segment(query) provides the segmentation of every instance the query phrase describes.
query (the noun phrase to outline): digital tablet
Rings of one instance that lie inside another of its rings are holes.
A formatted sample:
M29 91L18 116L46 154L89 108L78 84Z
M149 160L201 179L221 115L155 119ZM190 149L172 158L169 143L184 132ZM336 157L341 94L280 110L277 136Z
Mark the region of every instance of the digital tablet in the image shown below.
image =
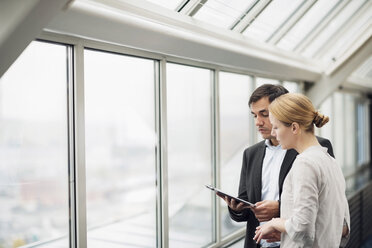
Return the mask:
M232 196L218 189L213 187L210 185L205 185L207 188L213 191L214 191L220 195L226 196L233 199L239 203L241 202L247 204L245 205L249 205L251 207L256 207L256 205L245 200L241 199L237 197Z

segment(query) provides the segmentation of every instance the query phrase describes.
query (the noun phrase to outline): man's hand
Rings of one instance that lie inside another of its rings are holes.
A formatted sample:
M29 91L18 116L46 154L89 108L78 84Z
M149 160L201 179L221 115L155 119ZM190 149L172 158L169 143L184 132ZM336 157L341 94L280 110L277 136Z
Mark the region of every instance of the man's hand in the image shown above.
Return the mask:
M217 191L216 195L223 199L227 204L233 211L240 212L245 209L250 208L252 208L251 207L243 203L238 203L233 199L226 196L220 195Z
M256 207L251 209L254 213L256 217L260 222L267 221L271 220L272 218L280 216L279 215L279 203L278 201L270 200L266 200L255 203Z
M345 225L343 226L342 237L346 237L349 233L349 230L347 225Z

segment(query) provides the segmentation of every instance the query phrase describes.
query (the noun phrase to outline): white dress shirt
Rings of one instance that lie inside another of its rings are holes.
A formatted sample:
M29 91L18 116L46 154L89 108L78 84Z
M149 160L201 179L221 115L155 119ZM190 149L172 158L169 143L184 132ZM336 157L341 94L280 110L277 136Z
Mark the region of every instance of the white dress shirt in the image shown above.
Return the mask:
M283 150L281 146L273 146L268 138L265 142L266 146L265 154L262 167L262 175L261 179L262 181L261 200L279 200L279 175L282 163L286 154L287 150ZM262 247L267 247L276 246L280 245L280 242L268 243L262 239L260 243ZM267 223L265 222L261 222L260 225Z

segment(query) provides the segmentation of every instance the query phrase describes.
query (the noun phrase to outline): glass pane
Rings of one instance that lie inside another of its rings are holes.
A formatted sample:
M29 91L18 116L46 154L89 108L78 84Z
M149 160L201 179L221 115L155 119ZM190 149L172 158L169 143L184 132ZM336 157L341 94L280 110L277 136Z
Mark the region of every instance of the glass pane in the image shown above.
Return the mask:
M263 11L243 33L243 35L256 40L262 41L266 41L292 14L302 3L304 1L282 0L275 0L270 3Z
M372 80L372 56L371 56L363 62L352 74L352 76L363 78L371 78Z
M334 112L331 118L332 123L331 127L333 132L333 138L332 143L336 160L341 167L344 175L348 175L356 171L356 151L357 147L356 136L356 112L355 99L353 95L340 92L335 92L332 97ZM363 184L364 180L361 181L357 178L353 176L346 179L346 191L347 195L351 194L357 189L359 184Z
M285 87L289 92L294 93L301 93L301 90L298 83L294 82L284 81L283 83L283 87Z
M356 110L355 98L350 94L344 94L344 115L345 129L343 133L345 141L349 141L344 143L345 149L344 155L345 157L344 164L346 171L350 172L355 170L355 167L357 163L356 156L357 143L356 136L357 129L356 126L357 117ZM338 134L341 135L343 134Z
M205 188L204 184L211 184L211 149L211 74L210 70L168 63L167 68L167 79L168 157L169 225L169 247L200 247L212 242L212 224L211 201L212 193Z
M17 247L38 242L42 244L47 241L53 243L58 240L60 247L69 247L69 223L68 168L67 97L67 51L66 46L33 41L0 80L0 176L0 200L1 204L0 225L0 247Z
M294 50L297 45L317 26L318 26L325 16L326 17L331 11L341 0L318 0L311 8L296 24L280 41L277 45L281 48L288 50Z
M371 156L370 150L371 152L371 139L369 138L371 134L371 115L370 117L371 109L370 110L371 106L370 103L367 99L366 102L364 104L364 114L365 118L364 127L364 135L365 139L364 152L364 163L371 163Z
M115 247L156 247L156 196L155 151L156 145L154 91L154 61L108 53L85 50L85 93L86 149L87 213L88 235L88 247Z
M321 54L321 59L326 63L331 63L338 60L345 52L349 48L353 45L360 36L361 32L372 25L372 4L370 4L369 7L364 6L362 13L358 13L358 19L343 32L341 37L338 38L332 45L329 49L324 52L326 53Z
M234 195L238 195L239 182L243 153L244 149L252 144L252 138L250 134L251 127L250 118L250 112L248 102L250 96L252 92L253 84L252 79L248 76L230 73L220 72L219 96L220 106L220 149L221 185L221 189ZM222 236L225 236L243 227L245 227L246 223L237 223L231 219L225 202L221 199L220 201L221 209Z
M350 18L359 8L365 1L366 0L353 0L348 4L344 8L326 27L316 38L304 51L302 54L303 55L307 57L313 57L318 50L327 42L329 38L333 36L335 32L341 28L346 25L346 24Z
M243 16L243 15L250 7L256 0L236 0L232 1L228 0L208 0L198 12L194 16L196 19L201 20L214 25L224 28L231 28L236 21Z
M257 88L264 84L280 84L280 82L278 80L266 78L256 77L256 88Z
M366 152L369 152L365 149L366 141L366 139L370 136L366 136L366 132L365 132L367 128L365 127L366 121L365 117L366 115L366 105L361 103L358 103L357 108L357 165L361 165L366 162Z
M344 130L345 132L345 125L344 116L345 110L344 99L342 93L337 92L333 94L334 118L332 127L334 128L333 144L334 153L338 163L342 167L343 171L344 174L348 174L345 172L347 172L345 167L344 148L344 143L346 143L345 135Z
M175 10L176 10L184 0L146 0L153 3L164 7L168 9Z

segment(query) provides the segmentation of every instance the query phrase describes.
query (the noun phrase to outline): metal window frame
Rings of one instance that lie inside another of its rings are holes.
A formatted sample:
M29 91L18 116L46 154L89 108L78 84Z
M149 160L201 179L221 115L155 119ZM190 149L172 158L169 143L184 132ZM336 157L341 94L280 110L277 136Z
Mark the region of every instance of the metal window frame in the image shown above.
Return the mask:
M294 52L301 53L311 44L314 40L329 24L348 4L350 0L339 0L334 7L330 10L328 14L326 14L310 32L297 44L293 50Z
M243 33L254 21L266 8L271 2L273 0L256 0L256 2L251 5L248 9L237 21L232 27L231 30L241 33Z
M67 102L68 136L68 161L69 189L69 230L69 239L70 247L77 248L77 239L78 233L77 226L76 206L77 208L76 185L75 186L76 178L76 165L74 157L75 157L74 127L74 74L74 50L75 50L72 46L68 46L67 51L67 56L68 70L67 75L68 79L67 92Z
M280 42L280 41L297 23L312 7L316 2L316 0L306 0L301 3L301 4L283 23L278 29L274 31L274 32L266 41L267 43L275 45Z
M168 185L167 177L168 173L167 154L167 101L166 66L168 62L210 69L212 74L211 80L212 100L211 116L212 130L212 179L216 186L220 186L220 159L218 155L220 147L219 140L219 71L248 75L251 79L251 87L254 89L256 75L279 80L269 75L255 74L249 71L228 67L169 56L108 43L48 32L44 32L40 35L40 39L67 44L73 47L73 64L74 76L69 85L69 117L69 136L73 141L70 148L71 153L70 162L75 176L70 176L70 183L76 191L76 195L72 195L77 203L71 207L71 229L72 233L70 244L70 248L87 248L86 196L85 149L84 76L84 48L95 49L107 52L111 52L154 60L155 74L155 127L158 137L156 153L157 189L156 204L157 232L156 246L160 247L169 248ZM209 248L217 248L242 238L245 234L245 228L240 229L222 238L221 234L220 207L217 200L213 200L212 210L214 218L213 223L213 243L205 246ZM252 142L256 142L254 125L251 125L250 131Z
M85 129L84 72L84 40L69 36L43 32L36 40L47 42L59 43L67 46L67 87L67 99L68 151L69 189L68 187L69 195L69 244L71 248L87 248L86 199L86 184L85 161Z
M318 48L315 52L313 56L313 58L318 59L320 59L325 52L326 51L331 47L332 47L335 41L339 39L344 34L345 30L347 30L356 22L357 22L359 16L369 9L364 7L369 4L371 5L371 3L369 0L365 0L365 2L358 7L355 11L350 17L350 18L344 20L343 24L341 26L342 28L335 30L333 34L325 41L324 45Z
M182 3L180 7L177 10L177 12L187 15L192 17L193 16L201 9L208 0L189 0L185 3Z
M212 146L212 184L219 188L220 186L221 175L220 172L220 117L219 86L219 75L220 71L219 69L211 71L212 97L212 113L211 117L212 125L212 134L211 138ZM220 222L221 211L219 203L217 197L212 197L212 239L215 243L219 243L221 239L221 220Z
M115 0L90 0L89 2L83 1L75 1L68 10L58 17L47 27L57 33L67 33L75 36L98 40L113 44L119 44L144 50L180 57L222 65L231 65L231 67L244 69L249 68L254 72L263 72L281 77L289 77L301 80L314 81L318 79L322 71L320 65L313 60L297 56L293 53L285 52L267 44L259 44L251 41L239 33L215 27L174 11L168 10L149 3L140 4L133 0L123 0L119 2ZM88 27L92 21L101 26L101 29L108 29L112 32L104 32ZM257 68L260 63L268 63L265 67ZM150 42L153 38L158 42ZM81 25L76 25L76 22L81 22ZM186 49L177 49L184 46Z
M157 247L169 247L169 228L168 199L168 167L167 130L167 96L166 73L166 60L163 59L155 63L155 82L156 86L155 101L156 109L155 113L156 119L156 131L158 135L157 150L157 161L156 165L157 171L157 183L158 187L156 187L157 193L157 232L156 230Z
M74 83L72 88L73 92L72 99L69 100L72 101L72 108L70 114L73 119L73 151L74 170L75 174L74 182L75 188L75 195L76 233L75 242L76 246L72 248L87 247L87 232L86 209L86 172L85 167L86 163L85 158L85 106L84 75L84 45L80 42L74 46Z

